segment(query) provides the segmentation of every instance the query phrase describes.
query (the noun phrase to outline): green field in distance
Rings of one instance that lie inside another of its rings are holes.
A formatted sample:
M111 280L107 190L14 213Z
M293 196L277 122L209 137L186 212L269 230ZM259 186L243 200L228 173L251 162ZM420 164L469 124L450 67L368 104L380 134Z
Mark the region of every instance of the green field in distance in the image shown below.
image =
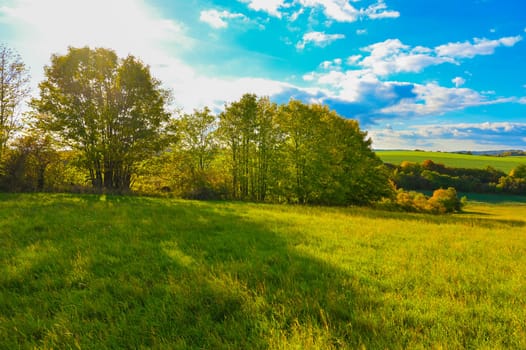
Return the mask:
M503 172L508 173L518 165L526 163L526 157L522 156L515 156L503 157L479 155L460 154L440 152L414 151L397 151L376 151L376 154L386 163L398 165L405 161L420 163L426 160L432 160L433 162L443 164L449 167L462 168L469 168L484 169L490 166Z

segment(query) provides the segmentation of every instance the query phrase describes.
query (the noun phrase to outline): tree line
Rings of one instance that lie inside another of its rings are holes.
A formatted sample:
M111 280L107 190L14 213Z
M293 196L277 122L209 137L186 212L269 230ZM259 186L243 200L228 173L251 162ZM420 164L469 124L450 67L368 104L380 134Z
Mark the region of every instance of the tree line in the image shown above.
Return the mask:
M442 164L436 163L431 160L427 160L421 163L403 162L399 166L391 165L387 165L391 170L391 177L397 188L403 188L407 190L430 191L441 188L447 188L452 187L461 192L472 193L496 193L526 195L526 164L521 164L511 170L509 175L490 166L485 169L472 169L448 167Z
M294 100L281 105L271 102L269 98L247 93L238 100L226 104L222 112L215 116L207 106L188 114L172 113L168 109L172 100L171 92L163 88L161 82L152 76L148 66L134 56L119 58L113 50L70 47L65 55L52 55L50 64L44 68L45 79L39 84L39 95L33 98L23 124L16 125L15 108L27 94L28 71L19 57L3 45L0 49L0 129L1 188L5 191L88 191L126 193L132 191L144 193L167 192L186 198L226 199L330 205L368 204L394 194L387 170L371 148L371 141L355 120L343 118L323 105L309 104ZM16 79L3 79L6 73L14 75Z

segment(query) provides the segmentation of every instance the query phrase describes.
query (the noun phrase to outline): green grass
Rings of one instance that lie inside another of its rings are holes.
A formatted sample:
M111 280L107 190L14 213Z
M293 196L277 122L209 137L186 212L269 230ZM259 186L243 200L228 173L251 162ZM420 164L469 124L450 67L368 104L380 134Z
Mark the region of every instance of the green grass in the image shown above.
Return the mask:
M515 195L511 194L510 195L498 194L490 194L468 193L459 193L458 196L461 197L465 196L469 202L476 202L498 204L505 204L522 203L526 204L526 196Z
M514 168L518 165L526 163L526 157L522 156L504 157L485 156L437 152L411 151L377 151L375 152L384 162L398 165L405 161L420 163L428 159L438 163L443 164L449 167L462 168L484 169L489 165L508 174Z
M394 213L358 208L339 209L234 203L197 202L155 198L58 195L0 195L0 348L86 348L229 349L446 348L526 348L526 272L525 205L470 204L464 214L445 216Z

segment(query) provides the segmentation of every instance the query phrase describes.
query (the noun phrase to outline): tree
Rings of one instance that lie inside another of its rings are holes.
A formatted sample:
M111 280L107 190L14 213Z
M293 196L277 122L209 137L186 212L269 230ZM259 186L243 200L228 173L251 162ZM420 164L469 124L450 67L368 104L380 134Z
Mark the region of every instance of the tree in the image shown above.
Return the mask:
M254 136L255 154L253 183L252 187L253 191L252 197L258 201L265 201L269 192L275 184L275 178L272 174L276 174L277 168L281 166L279 160L278 152L276 152L279 146L281 133L277 128L276 120L277 116L277 105L271 102L268 97L258 98L257 105L257 109L256 122Z
M518 166L513 169L512 170L509 175L511 177L515 178L526 179L526 164L519 164Z
M279 118L279 127L284 136L283 144L284 162L283 166L286 171L283 175L282 184L282 191L286 196L288 201L304 204L315 201L316 194L314 190L316 182L322 178L326 172L322 171L322 166L327 163L320 161L318 155L322 152L321 143L324 137L320 124L320 116L312 111L312 107L296 100L291 100L287 105L283 105L280 109Z
M331 195L338 204L369 204L385 197L390 197L394 195L392 186L389 181L389 175L387 169L382 162L371 149L372 141L367 137L367 133L360 130L358 121L341 118L335 112L325 111L325 120L329 127L328 136L330 141L329 152L326 157L331 160L331 182L339 186Z
M179 181L182 188L182 195L186 197L202 199L215 197L212 190L210 180L210 170L211 164L217 154L218 148L218 143L216 138L217 120L208 107L206 107L201 110L194 110L193 114L185 114L179 119L175 120L175 126L178 143L173 151L175 156L174 158L178 160L180 171Z
M251 179L251 148L253 144L258 109L257 96L253 94L244 94L240 100L227 105L224 112L220 114L219 132L230 154L232 185L232 195L234 199L249 199Z
M11 136L17 125L17 113L22 101L29 95L29 75L28 70L21 58L15 51L3 45L0 45L0 162L4 155L6 146Z
M193 174L201 173L207 170L217 150L217 144L214 133L217 127L216 122L216 117L212 115L209 108L206 107L201 110L194 110L194 114L186 114L176 121L176 127L180 148L184 150L188 153L189 161L189 166Z
M37 117L39 127L54 134L64 145L81 151L84 166L88 170L91 183L95 188L116 191L124 191L129 190L137 163L162 149L167 140L165 130L170 116L165 108L170 96L168 91L161 88L161 83L150 75L150 69L132 55L122 59L118 58L114 51L107 49L74 48L70 47L66 55L52 55L50 66L45 67L45 80L39 84L40 98L32 100L32 104L38 112Z
M287 105L282 106L279 115L279 127L283 135L283 167L285 171L281 180L282 192L290 202L345 205L352 204L367 204L386 196L391 196L392 192L387 173L383 168L382 162L371 149L371 140L366 138L367 134L359 129L358 121L343 118L325 106L314 104L308 105L292 99Z
M28 134L20 137L13 142L13 149L10 150L6 158L5 169L5 175L2 182L4 189L12 192L27 191L41 191L51 189L47 180L47 172L51 165L59 162L59 155L53 146L51 138L49 136L30 131Z

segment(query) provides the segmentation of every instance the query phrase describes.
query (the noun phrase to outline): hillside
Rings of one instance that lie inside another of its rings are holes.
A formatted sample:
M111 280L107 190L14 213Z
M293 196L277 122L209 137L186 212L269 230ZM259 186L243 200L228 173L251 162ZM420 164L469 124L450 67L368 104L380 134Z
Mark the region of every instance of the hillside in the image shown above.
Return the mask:
M519 164L526 164L526 156L520 156L502 157L479 155L474 155L454 153L415 151L378 151L374 152L385 162L397 165L404 161L420 163L426 160L432 160L433 162L443 164L449 167L462 168L484 169L490 166L498 170L508 173Z
M469 205L465 214L441 216L395 213L358 208L324 208L261 204L197 202L155 198L58 195L0 195L0 348L121 348L230 349L443 348L526 348L526 291L523 284L526 262L524 205Z

